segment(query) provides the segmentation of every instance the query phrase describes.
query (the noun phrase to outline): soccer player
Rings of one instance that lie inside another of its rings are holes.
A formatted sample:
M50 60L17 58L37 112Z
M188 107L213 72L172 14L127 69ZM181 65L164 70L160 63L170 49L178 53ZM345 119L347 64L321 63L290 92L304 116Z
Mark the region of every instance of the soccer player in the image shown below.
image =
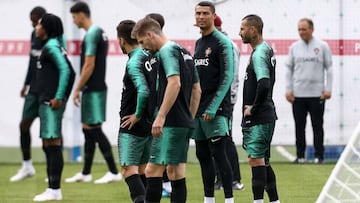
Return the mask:
M233 115L229 120L229 136L227 140L226 147L226 151L229 161L231 165L233 175L232 184L233 190L244 190L244 186L241 182L241 178L240 167L239 159L237 149L232 137L232 127ZM239 74L238 76L239 69L239 65L240 51L237 45L234 41L231 41L233 46L234 62L234 77L233 81L231 85L231 95L232 113L236 103L238 94L239 80ZM227 36L226 32L222 28L222 21L218 14L215 16L214 23L215 27ZM222 189L222 184L221 179L218 168L216 165L216 176L215 189Z
M151 18L147 17L137 22L132 32L132 36L136 38L143 48L152 53L158 52L160 66L157 72L157 83L156 81L157 95L156 116L151 129L153 137L149 162L146 167L145 172L147 179L147 185L145 195L145 202L151 203L156 202L160 202L162 193L162 185L163 173L166 167L172 187L171 202L181 203L186 202L187 193L185 177L185 168L189 143L189 137L191 136L193 125L193 118L197 110L201 94L200 86L197 73L191 55L179 45L169 40L162 31L159 23Z
M64 164L62 149L62 120L67 100L70 94L74 82L75 74L71 64L67 58L66 51L63 47L63 26L60 18L52 14L45 14L40 20L36 27L36 37L42 40L45 44L41 52L37 65L35 91L38 97L39 106L40 128L40 137L42 140L43 147L46 157L48 184L48 188L42 193L34 197L33 201L39 201L62 200L62 195L60 185L62 172Z
M170 197L171 192L172 190L170 181L167 174L167 171L166 168L163 174L163 186L162 197ZM149 13L151 14L147 14L146 17L149 17L153 19L159 23L161 28L162 29L163 29L165 22L164 18L161 14L157 13ZM154 54L150 61L153 69L157 69L159 65L159 61L157 59L157 54Z
M204 194L204 203L215 203L214 193L215 171L213 162L213 158L218 167L224 189L225 203L234 203L232 184L232 170L225 149L229 134L229 120L232 115L232 109L230 89L233 80L234 70L234 57L232 44L230 39L214 27L214 20L216 16L214 3L204 1L197 4L195 8L195 12L196 24L200 29L202 37L196 41L194 57L195 65L198 71L199 75L202 92L200 104L195 120L195 131L192 135L196 145L196 155L200 163L202 175Z
M102 178L94 181L94 183L99 184L107 183L116 181L120 181L122 177L117 168L114 159L110 142L102 130L102 124L105 120L106 102L107 87L105 82L106 62L108 43L108 38L102 29L96 25L93 24L90 15L90 9L86 3L79 1L71 7L70 11L74 22L78 27L86 30L86 34L82 43L81 60L81 74L73 95L73 99L76 106L79 106L80 100L80 92L82 92L81 105L81 120L85 139L84 150L84 164L82 172L76 174L72 177L65 180L65 182L71 183L76 182L88 182L92 181L91 168L94 156L96 144L97 143L106 162L109 170Z
M275 71L276 61L273 50L263 39L262 35L263 23L262 19L256 15L246 15L241 22L240 33L243 43L250 44L253 50L251 54L244 79L243 94L243 117L242 122L243 142L243 146L248 156L248 161L252 171L252 188L254 203L263 203L264 190L266 190L271 203L279 203L275 174L270 164L270 150L275 124L276 117L275 106L272 97L275 80Z
M125 74L123 78L123 89L121 101L120 117L121 119L118 140L120 163L122 167L122 173L129 188L131 198L133 202L137 203L144 202L145 194L145 188L141 178L145 176L145 168L149 158L150 148L152 139L151 132L151 127L153 115L152 107L153 103L147 101L155 97L151 93L149 85L155 84L155 79L149 59L149 54L140 47L136 39L131 38L131 32L136 23L131 20L122 20L117 27L117 35L120 47L123 53L129 56L126 66Z
M40 55L42 46L42 40L35 37L35 28L31 34L31 45L30 58L27 72L23 88L21 89L20 96L24 98L25 96L25 100L23 108L22 119L20 123L20 143L22 155L23 159L22 166L15 175L10 178L10 181L13 182L19 181L31 176L35 175L35 169L32 164L31 153L31 139L30 128L35 118L38 117L38 113L39 107L37 98L34 93L33 89L36 79L36 65L37 57ZM31 10L30 15L31 22L34 29L38 23L39 19L47 12L43 7L37 6Z

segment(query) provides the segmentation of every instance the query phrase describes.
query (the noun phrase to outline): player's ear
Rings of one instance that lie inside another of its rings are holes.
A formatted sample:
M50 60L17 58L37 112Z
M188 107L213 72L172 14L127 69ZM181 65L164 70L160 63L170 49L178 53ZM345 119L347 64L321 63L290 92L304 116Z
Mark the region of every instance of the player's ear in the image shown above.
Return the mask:
M149 31L148 32L147 30L146 35L148 38L153 38L154 33Z
M119 38L119 42L121 45L125 45L125 39L122 37Z
M255 26L250 26L250 30L253 34L254 32L255 34L256 30Z

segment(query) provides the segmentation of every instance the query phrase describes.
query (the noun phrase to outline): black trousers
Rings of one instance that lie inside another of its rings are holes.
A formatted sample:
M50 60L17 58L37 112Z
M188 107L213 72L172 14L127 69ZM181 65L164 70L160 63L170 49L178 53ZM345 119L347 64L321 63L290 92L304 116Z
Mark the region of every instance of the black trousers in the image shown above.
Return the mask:
M232 119L233 118L229 119L229 124L230 128L229 132L229 136L226 137L226 143L225 148L228 159L231 165L233 176L232 181L241 182L241 176L240 167L239 158L236 146L233 140L232 135ZM219 168L214 160L214 164L216 173L216 179L217 183L219 180L221 183L221 178L219 172Z
M306 122L308 112L310 115L313 132L313 140L315 151L315 157L320 159L324 159L324 145L323 143L324 139L323 120L325 104L325 101L317 97L315 98L295 98L293 105L293 114L295 122L296 145L297 153L298 158L305 158L306 142L306 134L305 136Z

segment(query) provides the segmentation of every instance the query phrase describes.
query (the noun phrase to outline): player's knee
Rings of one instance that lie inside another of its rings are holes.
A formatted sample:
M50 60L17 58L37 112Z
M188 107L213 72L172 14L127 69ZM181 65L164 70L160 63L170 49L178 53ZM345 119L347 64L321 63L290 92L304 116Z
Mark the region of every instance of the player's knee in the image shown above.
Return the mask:
M122 171L121 169L121 171L122 175L126 178L130 176L138 173L137 167L123 166L121 166Z
M145 173L146 177L162 177L163 175L163 171L165 170L165 166L162 166L154 164L149 163L146 167L145 169Z
M32 123L32 120L26 119L22 119L19 126L22 133L23 132L28 132L30 131L30 127Z
M138 173L141 174L145 174L145 169L147 164L143 164L139 165L138 169Z
M249 157L248 162L251 167L264 166L265 166L265 162L264 158L255 158Z
M181 163L175 166L171 165L169 165L167 167L167 174L169 179L172 180L177 180L181 179L185 177L185 163Z

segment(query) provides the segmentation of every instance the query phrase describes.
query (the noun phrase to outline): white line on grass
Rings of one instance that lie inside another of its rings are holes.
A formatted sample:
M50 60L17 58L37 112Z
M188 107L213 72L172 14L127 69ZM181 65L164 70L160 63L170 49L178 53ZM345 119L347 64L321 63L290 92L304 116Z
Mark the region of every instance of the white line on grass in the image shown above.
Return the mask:
M296 159L296 157L294 156L289 152L282 146L276 146L276 148L275 148L282 156L286 158L290 161L292 161Z

